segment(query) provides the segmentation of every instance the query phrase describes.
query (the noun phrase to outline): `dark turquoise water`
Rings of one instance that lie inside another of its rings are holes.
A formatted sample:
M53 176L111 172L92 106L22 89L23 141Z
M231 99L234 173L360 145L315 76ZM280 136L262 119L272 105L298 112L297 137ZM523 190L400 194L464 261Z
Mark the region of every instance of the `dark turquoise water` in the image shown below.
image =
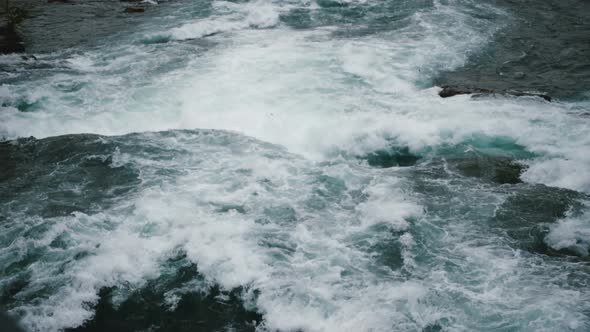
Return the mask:
M128 15L120 1L56 3L37 3L20 29L32 58L4 54L0 59L0 305L29 331L586 331L590 329L590 221L589 56L587 2L435 1L259 1L173 1L147 5L144 14ZM501 90L538 91L556 97L552 104L540 98L500 96L439 98L439 87L446 84Z
M505 9L513 18L507 26L494 37L494 41L479 54L468 61L465 66L453 71L441 73L436 81L440 84L465 84L494 89L512 89L545 92L555 97L570 100L587 100L590 87L590 65L587 60L590 56L590 24L588 18L590 3L586 1L562 1L550 2L518 1L494 1L494 5Z

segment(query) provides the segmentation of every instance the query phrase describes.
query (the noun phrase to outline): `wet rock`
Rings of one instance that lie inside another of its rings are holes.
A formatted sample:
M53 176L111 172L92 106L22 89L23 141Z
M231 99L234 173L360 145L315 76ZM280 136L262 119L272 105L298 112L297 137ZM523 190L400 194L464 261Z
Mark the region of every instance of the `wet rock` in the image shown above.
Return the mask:
M463 88L448 86L443 86L441 91L439 92L439 96L443 98L446 98L458 95L466 94L483 93L492 93L492 90L482 89Z
M145 10L145 8L141 7L126 7L124 11L126 13L143 13Z
M32 55L22 55L21 58L22 59L26 61L31 60L38 60L36 56Z
M13 25L7 25L5 26L0 26L0 54L21 53L25 51L24 44L22 40L16 31Z
M529 96L542 98L547 101L552 101L551 97L545 94L541 93L535 93L519 91L511 90L495 90L476 88L463 87L449 86L443 86L441 91L439 93L439 97L445 98L452 97L458 95L470 94L474 97L478 97L492 95L501 95L518 96L516 97L525 96Z

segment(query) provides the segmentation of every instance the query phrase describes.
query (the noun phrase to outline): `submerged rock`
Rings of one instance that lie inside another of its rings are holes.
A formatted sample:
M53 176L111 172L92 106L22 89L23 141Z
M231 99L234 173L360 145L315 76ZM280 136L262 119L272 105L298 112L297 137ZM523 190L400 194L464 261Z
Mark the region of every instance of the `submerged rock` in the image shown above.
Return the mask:
M32 55L23 55L22 54L21 59L26 61L31 60L36 60L34 61L38 60L36 56Z
M496 183L503 184L514 184L521 183L520 175L524 170L524 166L508 158L487 156L478 156L471 158L458 158L448 160L452 167L459 171L462 174L466 176L473 177L483 178Z
M516 97L525 96L529 96L542 98L547 101L552 101L551 97L545 94L541 93L535 93L519 91L509 90L495 90L476 88L463 87L449 86L443 86L441 91L439 93L439 97L446 98L458 95L470 94L474 97L479 97L489 95L501 95L518 96Z
M8 201L15 200L14 207L24 213L49 218L67 216L74 212L91 213L105 208L114 204L114 198L134 190L140 182L138 170L130 166L119 166L113 163L113 153L119 144L97 135L76 134L52 137L38 140L34 138L22 138L12 141L0 142L0 204L4 204ZM55 165L60 165L60 177L54 177ZM37 200L37 197L44 197L35 204L27 204L31 200Z
M145 8L143 7L126 7L124 11L126 13L143 13L145 10Z
M580 217L584 210L584 202L587 198L584 194L570 190L539 185L524 185L512 188L512 193L497 209L490 221L490 225L501 230L507 235L514 240L513 244L522 249L549 256L577 256L586 260L579 252L568 248L556 249L549 246L545 240L550 231L550 226L562 219L568 217Z
M439 96L443 98L446 98L458 95L466 94L483 93L492 93L492 90L482 89L463 88L448 86L443 86L441 91L439 92Z
M402 148L396 148L389 150L379 150L366 155L359 159L365 159L370 166L379 168L402 167L412 166L416 164L420 158L420 156L415 155L408 150L407 146Z

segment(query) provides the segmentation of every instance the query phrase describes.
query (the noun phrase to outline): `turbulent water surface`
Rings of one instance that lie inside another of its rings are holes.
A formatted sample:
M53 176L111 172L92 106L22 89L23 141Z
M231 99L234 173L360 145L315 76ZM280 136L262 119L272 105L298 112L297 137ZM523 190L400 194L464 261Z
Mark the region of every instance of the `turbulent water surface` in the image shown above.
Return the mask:
M150 5L142 15L123 14L124 3L87 1L39 4L20 28L32 57L0 55L0 260L0 305L31 331L590 331L590 5L587 1L429 0L264 0L242 1L179 0ZM493 96L440 98L437 94L443 84L549 93L553 102L534 97Z

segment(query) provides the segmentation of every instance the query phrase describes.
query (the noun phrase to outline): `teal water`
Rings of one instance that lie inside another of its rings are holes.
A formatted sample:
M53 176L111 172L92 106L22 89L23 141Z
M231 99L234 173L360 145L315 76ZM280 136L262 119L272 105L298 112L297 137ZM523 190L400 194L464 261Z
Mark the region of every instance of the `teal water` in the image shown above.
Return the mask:
M507 1L186 1L149 4L144 15L125 15L121 2L42 3L20 28L33 59L12 55L0 56L0 265L0 305L29 331L584 331L590 330L590 210L590 158L587 45L583 42L587 26L582 3L542 5L535 10ZM556 96L553 103L534 97L439 98L439 85L460 84L485 88L535 90ZM499 62L510 77L491 69ZM534 29L538 24L556 33L552 35ZM507 61L523 52L528 55L517 61Z

